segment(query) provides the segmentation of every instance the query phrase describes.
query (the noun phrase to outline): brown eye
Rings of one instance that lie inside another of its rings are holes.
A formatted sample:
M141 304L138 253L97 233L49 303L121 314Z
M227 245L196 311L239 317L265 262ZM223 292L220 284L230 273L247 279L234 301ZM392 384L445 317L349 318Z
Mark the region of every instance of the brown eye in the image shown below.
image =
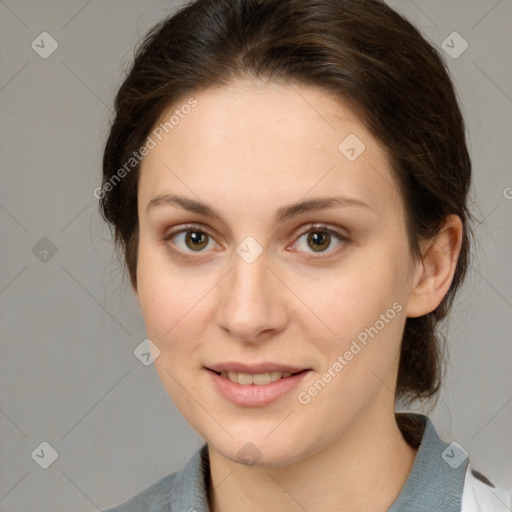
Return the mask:
M296 244L301 251L311 254L311 252L318 253L323 253L330 254L336 252L337 249L350 241L347 238L338 232L323 226L310 226L309 231L304 232L299 238ZM332 250L328 250L333 245L333 241L335 245Z
M197 252L195 253L203 252L204 249L208 247L209 243L213 241L212 237L207 233L198 229L183 229L183 230L172 233L168 235L163 239L167 242L170 242L170 245L177 247L177 251L172 248L173 252L186 253Z
M185 242L186 245L193 250L201 250L208 245L208 234L198 231L186 231Z
M320 231L313 231L308 234L307 240L308 246L312 248L316 252L320 252L324 250L329 247L330 243L330 237L329 233Z

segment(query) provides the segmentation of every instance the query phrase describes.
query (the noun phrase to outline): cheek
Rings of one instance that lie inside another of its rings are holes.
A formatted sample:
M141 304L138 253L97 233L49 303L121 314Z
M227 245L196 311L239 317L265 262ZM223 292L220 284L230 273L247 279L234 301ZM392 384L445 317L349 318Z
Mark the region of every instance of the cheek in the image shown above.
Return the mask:
M316 407L322 410L344 410L349 417L367 404L384 389L393 389L395 377L394 372L397 366L400 350L400 343L405 319L403 301L396 286L397 276L393 275L389 267L373 265L362 270L354 269L342 277L325 281L322 293L318 290L307 298L329 329L322 328L323 336L309 334L317 349L321 354L322 366L317 378L328 383L324 392L322 384L314 384L314 389L304 389L305 395L314 397L317 389L322 389L313 400Z
M187 291L191 284L187 284L177 270L174 275L169 271L173 268L165 264L159 250L151 249L142 238L139 247L139 253L137 271L138 299L145 322L148 337L158 345L160 349L164 349L163 341L172 338L179 325L180 319L186 314L187 298Z
M400 273L390 261L381 257L369 258L359 257L357 262L346 266L343 270L319 281L319 285L312 287L308 293L308 300L326 321L338 335L345 339L354 337L363 329L371 325L396 302L403 302L403 297Z
M180 361L187 360L190 367L191 357L201 341L201 333L207 329L208 318L206 314L211 294L219 276L202 268L185 267L171 263L163 250L141 243L138 262L138 299L146 327L147 336L157 345L161 352L161 360L176 368Z
M139 253L138 270L138 290L139 302L146 328L147 337L158 347L160 353L154 362L154 366L165 389L179 410L186 410L190 407L189 392L194 396L199 395L196 382L192 376L191 369L200 363L197 354L200 338L198 332L203 328L201 310L203 303L200 298L205 295L208 288L206 280L194 279L177 267L162 263L162 259L157 250L142 248ZM189 393L183 391L183 385Z
M402 269L405 262L399 252L384 247L379 251L366 252L361 251L338 272L332 272L332 278L318 279L316 287L310 280L303 280L299 292L330 330L319 324L324 334L311 337L323 355L324 371L336 374L329 392L318 403L334 405L373 396L386 380L388 387L393 387L391 371L397 363L405 317L405 289ZM309 294L306 299L306 291L309 287Z

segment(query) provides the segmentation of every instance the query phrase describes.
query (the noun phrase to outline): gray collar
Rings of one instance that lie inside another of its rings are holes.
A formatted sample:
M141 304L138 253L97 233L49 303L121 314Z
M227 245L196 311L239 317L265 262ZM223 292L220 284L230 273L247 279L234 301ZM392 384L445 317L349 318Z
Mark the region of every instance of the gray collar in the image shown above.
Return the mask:
M400 413L417 420L423 429L423 434L414 463L404 486L388 512L461 512L461 499L468 460L465 453L455 444L446 443L440 439L430 419L425 415L410 413ZM171 512L210 512L207 497L207 490L210 476L207 444L205 443L192 457L181 471L176 475L169 498Z
M413 466L405 483L399 495L388 510L388 512L460 512L465 475L468 462L466 453L456 443L447 443L440 439L431 420L426 415L403 413L418 420L424 425L424 433Z

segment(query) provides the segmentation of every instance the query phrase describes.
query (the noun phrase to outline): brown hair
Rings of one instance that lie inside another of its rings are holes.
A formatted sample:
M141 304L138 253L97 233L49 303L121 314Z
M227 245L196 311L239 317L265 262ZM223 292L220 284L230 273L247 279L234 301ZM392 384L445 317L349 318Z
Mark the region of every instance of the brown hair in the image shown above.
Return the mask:
M137 197L138 164L114 185L111 179L143 144L165 109L199 90L228 83L235 78L255 78L286 83L300 83L321 88L350 106L369 130L386 148L400 187L406 211L407 230L411 254L420 256L419 241L436 236L446 216L456 213L463 222L464 231L461 250L451 288L435 311L417 318L407 318L402 342L397 384L397 397L410 404L413 400L436 397L442 377L442 337L436 330L437 325L447 314L468 267L470 243L468 224L471 218L467 205L467 196L471 178L471 163L466 144L464 123L447 69L439 54L406 19L379 0L197 0L183 6L152 29L137 49L133 65L115 97L115 115L104 151L100 211L113 228L116 247L122 251L132 284L136 288L138 233Z

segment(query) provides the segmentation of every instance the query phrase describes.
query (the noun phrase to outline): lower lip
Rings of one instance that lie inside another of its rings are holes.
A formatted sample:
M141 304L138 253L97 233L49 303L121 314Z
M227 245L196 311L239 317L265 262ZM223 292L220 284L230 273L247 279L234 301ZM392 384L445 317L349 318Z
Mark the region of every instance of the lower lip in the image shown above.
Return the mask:
M226 399L239 406L254 407L267 405L275 401L298 386L303 379L310 370L306 370L288 377L282 378L277 381L264 385L257 385L253 384L247 385L238 384L233 382L227 378L222 377L213 371L208 369L208 372L215 383L221 395Z

